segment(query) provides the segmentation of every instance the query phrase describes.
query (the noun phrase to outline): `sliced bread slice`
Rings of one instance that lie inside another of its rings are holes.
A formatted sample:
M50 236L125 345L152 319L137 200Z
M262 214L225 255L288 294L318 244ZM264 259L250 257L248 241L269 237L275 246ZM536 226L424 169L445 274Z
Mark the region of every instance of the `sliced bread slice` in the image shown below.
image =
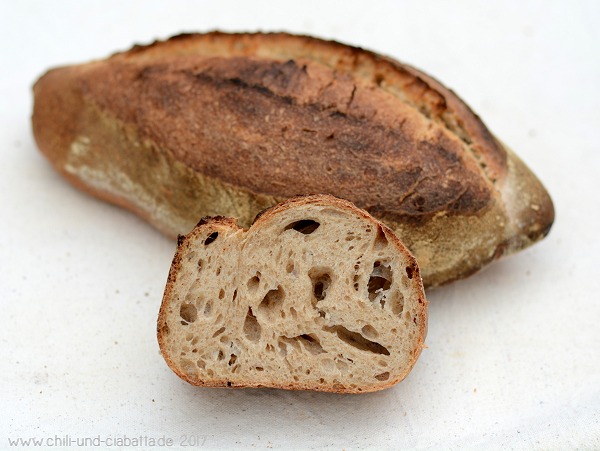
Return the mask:
M390 229L349 202L329 195L297 196L261 213L247 231L238 227L233 218L216 217L203 219L186 237L180 238L169 276L158 319L158 340L163 357L177 375L194 385L217 387L269 387L351 393L376 391L396 384L410 372L424 346L427 304L418 267L414 258Z

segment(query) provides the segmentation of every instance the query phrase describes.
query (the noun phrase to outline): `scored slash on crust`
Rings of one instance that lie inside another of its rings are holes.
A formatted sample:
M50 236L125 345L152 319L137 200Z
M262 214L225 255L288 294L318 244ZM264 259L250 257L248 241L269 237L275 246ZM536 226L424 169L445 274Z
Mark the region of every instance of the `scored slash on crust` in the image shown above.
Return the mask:
M217 214L237 217L243 226L249 226L257 212L298 192L327 192L350 200L391 226L418 259L426 286L435 286L468 276L500 256L516 252L544 238L554 219L553 203L543 185L518 157L495 138L482 121L456 94L425 73L393 59L366 50L316 38L279 33L214 33L185 35L113 55L105 60L50 70L35 83L32 123L36 143L57 170L78 188L129 209L173 237L190 230L200 216Z

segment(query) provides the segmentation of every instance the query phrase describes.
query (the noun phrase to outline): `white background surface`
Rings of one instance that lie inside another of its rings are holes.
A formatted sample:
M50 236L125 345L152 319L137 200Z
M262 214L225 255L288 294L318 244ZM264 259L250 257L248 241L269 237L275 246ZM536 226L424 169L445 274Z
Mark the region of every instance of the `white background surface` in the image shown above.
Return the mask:
M166 436L181 444L182 436L198 436L203 443L191 449L233 448L433 449L600 449L600 88L600 2L352 1L334 2L149 2L136 1L2 2L0 8L0 284L0 448L8 448L8 438ZM186 30L206 31L218 28L227 31L280 30L312 34L370 48L422 68L458 92L498 136L515 149L547 186L555 201L557 220L549 238L528 250L501 261L469 279L428 293L431 302L428 345L410 376L396 387L376 394L350 396L271 390L222 390L194 388L176 378L160 357L155 337L155 320L175 244L129 213L78 192L61 179L37 151L30 132L31 85L50 66L85 61Z

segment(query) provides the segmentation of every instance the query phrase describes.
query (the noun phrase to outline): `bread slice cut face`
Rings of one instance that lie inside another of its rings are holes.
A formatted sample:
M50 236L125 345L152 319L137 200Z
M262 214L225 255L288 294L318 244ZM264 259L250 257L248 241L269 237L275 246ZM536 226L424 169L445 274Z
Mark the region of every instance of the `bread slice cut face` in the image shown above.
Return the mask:
M349 202L328 195L297 196L260 214L248 231L238 227L232 218L217 217L204 219L186 237L181 237L172 265L158 319L158 339L162 355L175 374L192 384L213 387L269 387L351 393L376 391L396 384L410 372L424 346L427 304L418 267L414 258L390 229Z

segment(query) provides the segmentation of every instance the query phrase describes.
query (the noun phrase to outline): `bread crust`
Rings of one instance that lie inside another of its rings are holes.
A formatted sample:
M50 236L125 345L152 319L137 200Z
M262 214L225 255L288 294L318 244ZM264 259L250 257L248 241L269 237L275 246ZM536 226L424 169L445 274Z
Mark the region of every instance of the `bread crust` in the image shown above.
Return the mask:
M321 385L309 385L297 382L286 384L271 383L267 385L249 382L233 383L225 378L221 379L215 378L209 381L193 378L182 370L166 351L166 340L168 333L167 317L170 300L175 298L174 293L177 277L183 266L182 255L194 237L205 235L205 230L229 233L244 232L248 230L239 226L234 218L219 217L205 217L185 236L181 236L169 273L157 321L157 337L161 353L167 364L180 378L193 385L217 388L276 388L292 390L307 390L337 393L367 393L388 388L403 380L411 371L425 346L428 320L427 313L429 303L426 298L419 267L415 258L392 230L363 210L346 200L327 194L308 194L295 196L283 202L262 211L257 215L250 227L256 228L268 223L274 216L291 208L304 205L320 205L348 210L367 221L384 233L386 238L409 263L412 270L411 284L414 291L418 296L415 314L415 322L418 326L418 337L416 345L411 352L410 362L405 372L389 379L386 384L380 384L369 387L361 386L360 391L356 388Z
M183 35L117 54L106 60L51 70L36 83L33 128L38 145L54 166L78 187L138 213L172 236L189 231L200 216L221 214L240 218L240 223L247 226L258 211L298 193L327 192L348 199L385 222L398 233L420 261L426 286L436 286L468 275L503 254L516 251L544 237L555 218L552 202L542 185L515 155L498 142L475 114L454 93L429 76L409 66L365 50L333 42L282 33L230 34L218 33ZM516 213L504 192L513 192L516 173L518 184L532 200Z

